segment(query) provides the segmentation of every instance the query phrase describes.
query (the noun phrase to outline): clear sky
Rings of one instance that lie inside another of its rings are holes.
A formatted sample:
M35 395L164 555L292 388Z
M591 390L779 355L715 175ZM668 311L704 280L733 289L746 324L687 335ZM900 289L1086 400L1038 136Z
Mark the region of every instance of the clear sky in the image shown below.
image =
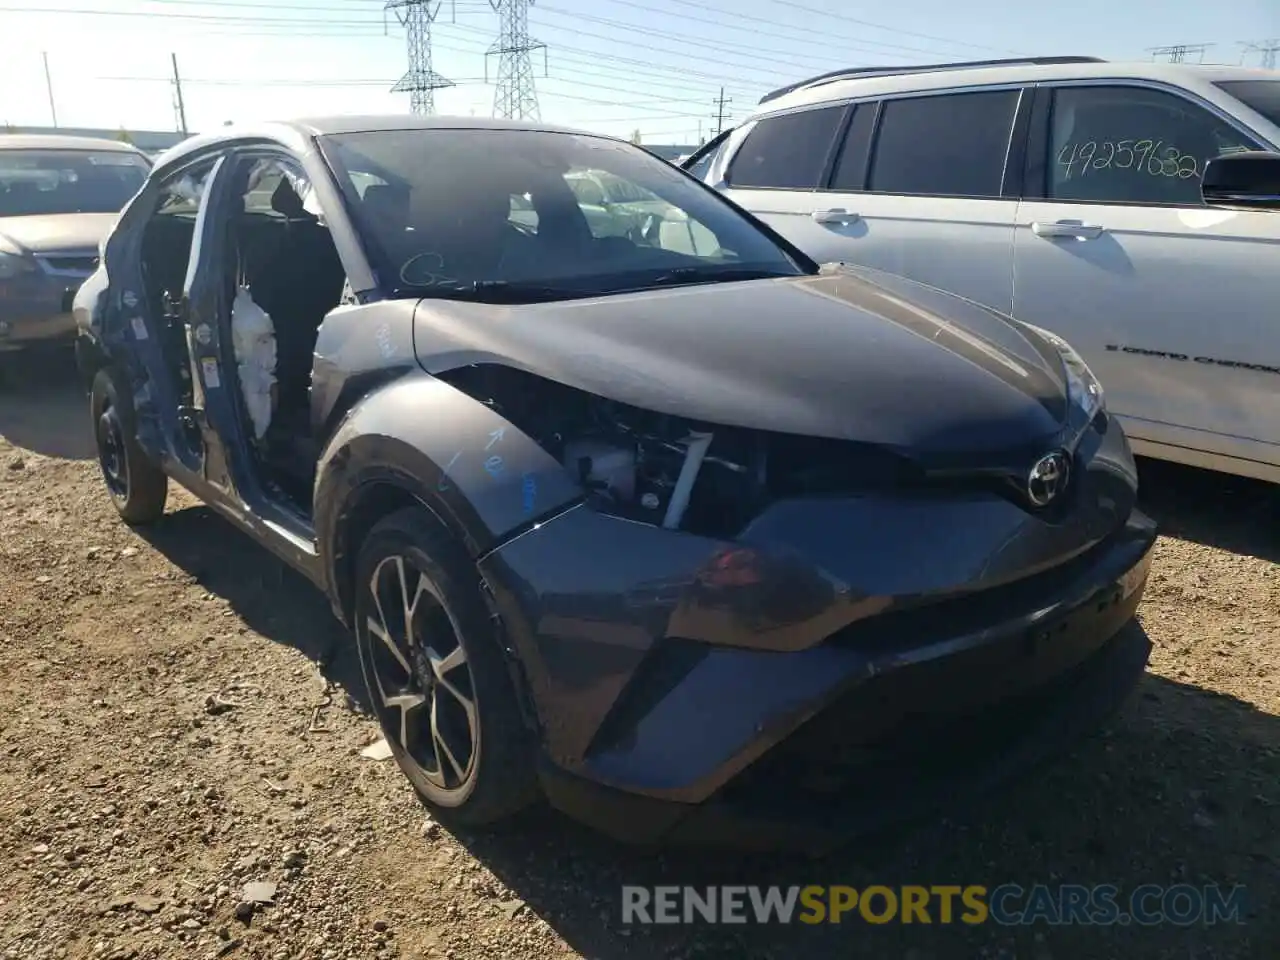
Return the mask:
M1280 0L1074 0L1065 4L1019 0L897 0L891 3L840 0L537 0L530 13L530 34L547 48L533 55L542 119L627 136L638 130L649 143L689 143L712 127L721 84L732 101L726 112L740 117L767 89L838 67L1038 54L1091 54L1113 59L1150 59L1148 48L1168 44L1212 43L1205 61L1240 63L1241 42L1280 38ZM0 0L0 123L31 125L51 123L42 55L46 51L60 125L162 130L175 128L170 54L178 55L189 128L200 130L239 120L331 113L408 111L408 96L388 92L407 66L404 32L381 0ZM486 49L497 36L498 18L487 0L443 0L433 32L434 68L458 86L436 93L437 113L492 115L494 87L486 84ZM498 64L490 57L487 74L491 80Z

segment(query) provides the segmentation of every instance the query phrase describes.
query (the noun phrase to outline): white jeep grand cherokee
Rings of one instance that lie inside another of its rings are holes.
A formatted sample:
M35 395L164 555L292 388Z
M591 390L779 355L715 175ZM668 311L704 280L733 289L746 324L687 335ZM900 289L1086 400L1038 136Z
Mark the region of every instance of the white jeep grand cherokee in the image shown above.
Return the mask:
M819 77L767 95L753 118L711 142L682 164L821 261L841 260L876 267L938 286L1052 331L1072 344L1097 374L1138 453L1280 482L1280 72L1230 67L1112 63L1085 56L851 70Z

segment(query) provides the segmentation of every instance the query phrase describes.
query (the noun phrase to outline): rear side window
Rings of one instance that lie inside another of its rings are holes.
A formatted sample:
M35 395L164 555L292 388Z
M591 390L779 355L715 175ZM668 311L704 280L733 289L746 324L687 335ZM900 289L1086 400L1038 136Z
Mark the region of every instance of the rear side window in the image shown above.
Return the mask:
M1280 127L1280 80L1247 80L1217 82L1217 86Z
M1019 94L1014 90L939 95L886 101L882 108L882 117L873 154L869 190L884 193L994 198L1000 196L1007 151Z
M842 105L811 110L762 119L750 132L732 162L728 178L730 186L784 189L816 189L823 174L828 156L845 110Z
M869 162L869 154L875 122L877 103L862 103L856 107L836 160L830 185L832 190L846 192L864 190Z

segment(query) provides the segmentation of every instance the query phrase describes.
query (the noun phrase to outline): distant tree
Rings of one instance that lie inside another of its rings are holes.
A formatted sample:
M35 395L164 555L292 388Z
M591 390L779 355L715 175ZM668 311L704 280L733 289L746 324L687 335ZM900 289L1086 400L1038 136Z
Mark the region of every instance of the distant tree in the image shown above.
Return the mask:
M640 129L634 129L630 142L635 145L641 145L642 141L642 135Z
M133 140L129 132L125 128L121 127L120 131L116 134L115 139L121 142L128 144L132 146L135 145Z

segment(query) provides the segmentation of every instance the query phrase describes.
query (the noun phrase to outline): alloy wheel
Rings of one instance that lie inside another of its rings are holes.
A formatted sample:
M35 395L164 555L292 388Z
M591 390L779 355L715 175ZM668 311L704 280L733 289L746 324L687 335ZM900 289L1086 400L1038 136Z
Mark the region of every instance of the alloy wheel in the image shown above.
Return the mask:
M383 559L375 568L368 586L373 603L366 621L368 661L374 683L375 705L385 732L418 767L442 800L462 798L472 785L479 755L480 731L475 692L467 652L440 597L424 573L407 556L395 555Z

